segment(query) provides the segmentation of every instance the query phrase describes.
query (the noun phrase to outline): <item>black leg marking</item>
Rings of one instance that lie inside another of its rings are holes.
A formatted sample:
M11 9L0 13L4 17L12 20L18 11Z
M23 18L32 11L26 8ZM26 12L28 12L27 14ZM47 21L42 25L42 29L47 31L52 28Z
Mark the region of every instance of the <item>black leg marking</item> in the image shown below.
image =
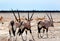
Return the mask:
M20 37L21 33L21 29L19 29L17 33L17 35L18 33Z
M9 34L11 37L11 33L9 29Z
M42 26L40 29L38 26L38 38L40 38L41 37L42 39L41 32ZM40 35L40 36L39 37L39 35Z
M27 36L27 31L25 31L26 33Z
M48 39L48 28L46 28L46 33Z
M24 27L21 32L22 34L26 28Z

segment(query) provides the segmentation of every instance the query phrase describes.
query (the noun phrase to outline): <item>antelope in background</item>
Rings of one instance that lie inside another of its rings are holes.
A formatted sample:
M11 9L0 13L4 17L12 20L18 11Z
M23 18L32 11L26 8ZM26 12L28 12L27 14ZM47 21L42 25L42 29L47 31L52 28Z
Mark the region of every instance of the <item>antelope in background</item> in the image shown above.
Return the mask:
M37 25L38 29L38 37L39 39L39 34L42 39L41 32L42 27L43 29L43 35L46 29L46 34L48 39L48 31L49 27L54 27L53 20L51 13L50 14L50 18L49 15L47 13L46 14L49 19L50 20L39 21Z
M3 25L4 24L3 21L3 16L0 16L0 21Z
M45 18L45 16L43 17L40 18L40 17L35 18L35 20L38 20L36 21L40 20L44 20Z

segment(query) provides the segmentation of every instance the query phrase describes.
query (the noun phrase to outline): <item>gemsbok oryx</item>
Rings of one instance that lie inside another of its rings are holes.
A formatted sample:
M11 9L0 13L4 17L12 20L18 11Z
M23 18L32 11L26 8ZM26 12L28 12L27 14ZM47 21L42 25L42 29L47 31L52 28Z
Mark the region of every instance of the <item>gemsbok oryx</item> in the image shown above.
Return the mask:
M16 32L17 28L21 28L20 27L22 23L21 21L19 11L18 14L19 19L18 20L14 12L15 11L12 11L14 16L16 20L16 23L14 20L10 21L9 27L9 31L10 37L12 33L14 37L15 35L16 37ZM19 32L21 35L21 29L19 29ZM18 32L17 33L18 35Z
M27 30L29 30L31 35L32 35L33 40L35 41L32 34L31 28L32 26L31 27L31 22L33 19L32 18L34 14L33 12L30 18L29 15L29 11L28 14L28 18L25 18L25 21L23 23L24 28L22 30L22 34L25 30L27 36Z
M46 14L49 19L50 20L46 20L46 19L43 21L39 21L37 25L38 29L38 38L41 36L42 39L41 32L42 27L43 29L43 35L46 29L46 34L48 39L48 31L49 27L54 27L53 20L51 13L50 14L50 18L49 16L46 12ZM40 35L40 36L39 37L39 35Z

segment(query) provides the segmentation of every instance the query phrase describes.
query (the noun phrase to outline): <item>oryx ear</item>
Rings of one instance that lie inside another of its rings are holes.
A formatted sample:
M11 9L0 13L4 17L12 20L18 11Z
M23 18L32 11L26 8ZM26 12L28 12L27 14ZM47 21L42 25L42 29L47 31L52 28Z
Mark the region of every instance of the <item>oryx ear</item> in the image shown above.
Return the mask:
M21 21L19 11L17 10L19 19L19 23Z
M31 20L34 14L34 12L33 12L30 18L30 20Z
M13 10L12 8L12 10L13 14L17 22L18 22L18 20Z
M51 20L48 14L46 12L46 14L49 19L50 20Z

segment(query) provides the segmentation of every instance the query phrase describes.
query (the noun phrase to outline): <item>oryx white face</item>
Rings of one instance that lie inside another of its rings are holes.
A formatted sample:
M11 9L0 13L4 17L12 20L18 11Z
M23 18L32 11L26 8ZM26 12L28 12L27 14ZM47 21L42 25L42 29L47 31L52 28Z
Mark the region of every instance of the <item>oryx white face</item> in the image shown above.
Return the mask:
M53 21L51 19L50 23L51 27L54 27Z
M47 15L49 19L50 23L50 26L53 27L54 27L53 20L51 13L50 14L50 18L48 14Z

